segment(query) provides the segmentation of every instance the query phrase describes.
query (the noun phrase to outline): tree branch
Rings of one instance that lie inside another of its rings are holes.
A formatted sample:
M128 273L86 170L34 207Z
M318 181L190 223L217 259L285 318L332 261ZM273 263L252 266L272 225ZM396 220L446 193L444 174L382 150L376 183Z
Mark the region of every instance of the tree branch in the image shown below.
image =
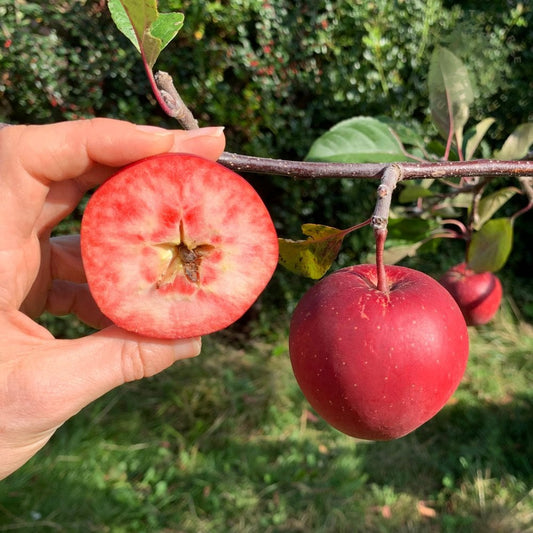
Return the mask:
M325 178L381 179L385 170L393 164L373 163L350 163L293 161L278 159L264 158L224 152L217 162L237 172L275 175L306 179ZM533 161L526 160L518 161L477 160L453 162L448 161L430 162L410 162L392 163L400 168L402 179L490 177L503 176L524 176L533 175ZM152 87L159 101L163 100L163 108L168 115L177 119L185 130L198 129L198 123L176 90L172 77L167 72L159 71L152 78Z
M381 179L385 169L389 167L391 163L348 163L295 161L247 156L228 152L224 152L218 161L225 166L237 172L244 172L275 175L306 179L327 178ZM403 180L407 179L481 177L492 177L505 176L516 177L533 175L533 161L524 160L516 161L484 160L467 161L409 162L392 163L401 168Z

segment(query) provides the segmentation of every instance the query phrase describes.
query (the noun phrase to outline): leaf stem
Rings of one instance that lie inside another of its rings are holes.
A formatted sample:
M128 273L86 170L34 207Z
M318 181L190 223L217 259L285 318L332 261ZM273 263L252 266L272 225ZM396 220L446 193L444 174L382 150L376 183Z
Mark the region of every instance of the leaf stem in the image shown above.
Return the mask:
M460 235L459 233L455 232L459 235L464 239L468 239L471 233L467 228L461 221L454 219L445 219L441 221L442 226L443 225L454 225L458 227L460 231Z
M522 186L523 192L527 196L528 200L528 204L523 208L516 212L511 218L513 222L520 216L528 211L533 208L533 176L523 176L518 178Z
M159 105L164 112L169 116L174 117L174 111L167 102L164 92L160 90L158 86L151 67L146 59L146 58L143 50L141 46L141 53L142 61L149 83L153 93Z

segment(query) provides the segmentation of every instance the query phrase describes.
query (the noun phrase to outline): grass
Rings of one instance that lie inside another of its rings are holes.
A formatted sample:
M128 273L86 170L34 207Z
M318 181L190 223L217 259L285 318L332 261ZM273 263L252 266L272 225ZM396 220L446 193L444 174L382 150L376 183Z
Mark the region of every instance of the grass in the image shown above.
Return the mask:
M312 413L292 378L285 333L256 336L238 343L226 334L213 335L205 340L202 357L178 364L161 375L114 390L64 425L45 449L28 464L0 484L0 531L215 533L298 532L479 532L518 533L533 532L533 397L530 390L532 379L533 327L514 320L506 306L493 324L471 331L471 356L465 378L450 403L432 420L413 433L397 441L377 443L353 440L330 428Z

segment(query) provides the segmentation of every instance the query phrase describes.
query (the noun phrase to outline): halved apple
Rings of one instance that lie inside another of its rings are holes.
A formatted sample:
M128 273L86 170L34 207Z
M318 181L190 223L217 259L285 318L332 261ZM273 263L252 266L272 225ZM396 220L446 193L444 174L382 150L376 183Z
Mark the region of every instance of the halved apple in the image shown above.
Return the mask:
M94 192L84 212L81 230L81 253L90 291L102 312L118 326L130 331L157 338L184 338L207 334L225 328L241 317L252 305L271 279L278 261L278 241L274 226L266 207L255 190L246 180L220 164L190 154L164 154L137 162L121 170Z

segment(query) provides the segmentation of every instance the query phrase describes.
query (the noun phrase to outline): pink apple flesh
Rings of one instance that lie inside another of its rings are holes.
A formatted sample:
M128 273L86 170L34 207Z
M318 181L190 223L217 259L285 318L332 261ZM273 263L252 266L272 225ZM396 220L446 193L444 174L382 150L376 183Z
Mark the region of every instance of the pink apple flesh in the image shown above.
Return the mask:
M497 277L491 272L486 272L478 273L469 268L466 263L460 263L447 271L440 280L441 284L447 289L457 302L465 318L467 325L474 326L486 324L494 317L500 306L503 293L501 283Z
M467 363L469 344L466 323L455 301L439 283L423 273L399 266L386 266L389 294L377 290L376 265L359 265L342 269L324 278L309 290L297 305L291 321L289 345L291 361L296 379L306 398L324 420L339 430L354 437L372 440L388 440L406 435L434 416L444 405L456 389L462 377Z
M266 207L256 192L246 180L219 164L193 155L183 154L166 154L146 159L124 168L102 185L92 196L83 215L81 233L82 258L90 290L101 311L118 326L143 335L159 338L184 338L207 334L225 328L240 318L264 290L276 267L278 256L278 244L276 232Z

